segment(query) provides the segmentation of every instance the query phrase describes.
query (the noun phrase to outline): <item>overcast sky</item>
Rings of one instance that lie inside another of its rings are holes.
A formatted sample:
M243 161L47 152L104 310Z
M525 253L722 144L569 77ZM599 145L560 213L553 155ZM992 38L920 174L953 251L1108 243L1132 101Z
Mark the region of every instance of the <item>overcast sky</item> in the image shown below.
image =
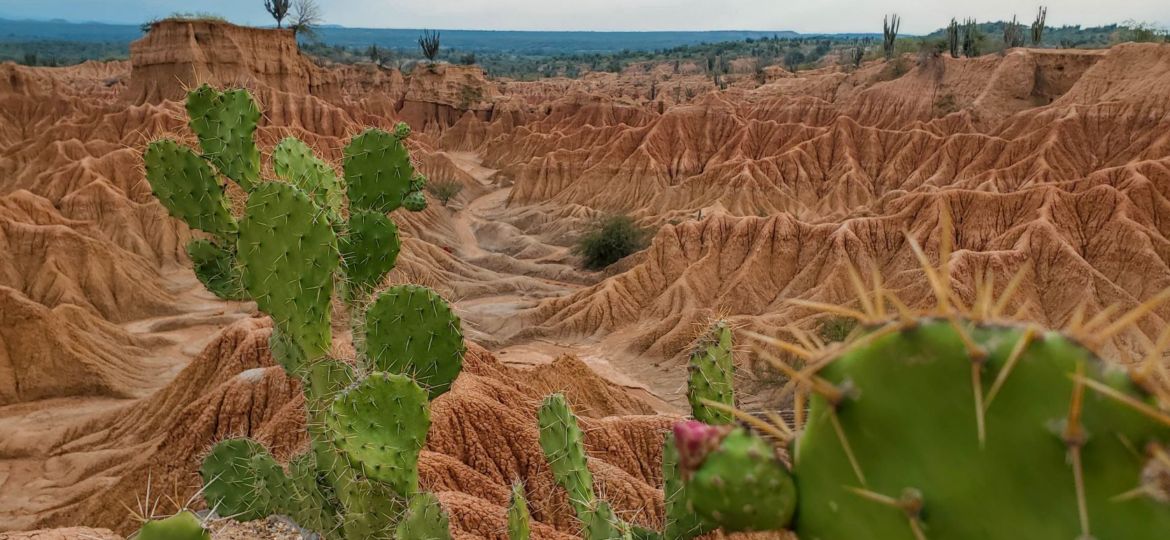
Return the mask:
M945 25L951 17L975 17L980 20L1009 19L1013 13L1030 23L1038 2L1013 0L548 0L319 0L327 23L356 27L530 30L793 30L806 33L855 32L880 32L882 14L895 11L903 16L903 33L926 33ZM136 23L180 11L198 10L220 14L239 24L270 24L261 0L0 0L0 17ZM1147 21L1170 27L1170 0L1049 0L1049 25L1078 24L1088 26L1128 20Z

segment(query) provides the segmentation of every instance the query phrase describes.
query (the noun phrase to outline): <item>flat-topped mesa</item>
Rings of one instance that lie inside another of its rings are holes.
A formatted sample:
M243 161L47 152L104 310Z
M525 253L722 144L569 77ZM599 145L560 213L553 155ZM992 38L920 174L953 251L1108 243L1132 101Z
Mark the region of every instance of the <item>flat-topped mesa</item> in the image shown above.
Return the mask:
M479 66L438 63L430 65L424 62L413 66L406 82L406 91L399 108L399 115L415 129L424 130L433 122L445 128L454 124L469 110L481 120L490 121L495 105L501 94L497 86L487 80L484 72Z
M213 20L164 20L153 24L149 32L130 46L132 68L130 85L123 97L135 103L155 103L167 100L183 100L187 90L205 83L223 87L239 86L254 87L260 86L297 94L329 94L334 80L299 53L294 33L290 30L245 27Z

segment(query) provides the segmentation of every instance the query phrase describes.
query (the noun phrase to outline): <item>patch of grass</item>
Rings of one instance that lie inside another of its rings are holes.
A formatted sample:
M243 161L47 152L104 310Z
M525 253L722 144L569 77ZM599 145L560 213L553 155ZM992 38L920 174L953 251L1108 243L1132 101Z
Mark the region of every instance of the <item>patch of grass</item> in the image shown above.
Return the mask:
M602 269L633 253L646 247L649 235L648 231L637 226L629 216L621 215L613 215L596 220L578 241L575 252L583 257L583 263L586 268L597 270Z

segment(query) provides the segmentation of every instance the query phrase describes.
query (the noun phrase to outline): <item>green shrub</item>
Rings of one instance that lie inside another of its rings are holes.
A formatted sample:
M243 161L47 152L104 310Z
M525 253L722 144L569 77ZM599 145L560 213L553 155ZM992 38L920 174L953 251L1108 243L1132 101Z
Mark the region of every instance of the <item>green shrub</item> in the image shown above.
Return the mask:
M440 201L445 208L449 201L460 193L463 188L461 183L451 180L450 179L427 184L427 190Z
M613 215L595 221L577 243L576 253L582 256L584 267L591 269L602 269L627 256L645 247L648 237L647 231L637 226L630 217L623 215Z

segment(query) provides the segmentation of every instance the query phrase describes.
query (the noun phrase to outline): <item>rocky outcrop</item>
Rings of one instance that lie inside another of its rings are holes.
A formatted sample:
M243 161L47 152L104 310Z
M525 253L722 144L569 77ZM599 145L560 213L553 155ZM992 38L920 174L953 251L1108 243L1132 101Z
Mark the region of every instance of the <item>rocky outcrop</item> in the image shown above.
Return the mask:
M187 89L204 83L221 86L263 87L274 90L299 94L331 94L339 90L336 80L314 66L310 60L300 54L292 31L244 27L216 21L169 19L154 23L147 35L131 44L131 83L124 97L135 103L152 103L182 99Z

